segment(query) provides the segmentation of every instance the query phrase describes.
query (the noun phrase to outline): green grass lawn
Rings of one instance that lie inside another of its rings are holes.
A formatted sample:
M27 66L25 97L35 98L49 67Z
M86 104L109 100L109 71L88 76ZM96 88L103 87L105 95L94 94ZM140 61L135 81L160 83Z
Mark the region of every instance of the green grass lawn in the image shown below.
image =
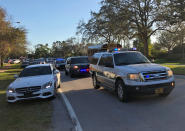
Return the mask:
M171 68L174 74L179 75L185 75L185 60L171 62L164 60L156 60L155 63L157 63L167 67Z
M39 100L23 101L11 104L7 103L6 100L6 90L9 84L14 80L13 76L21 71L21 69L19 69L19 65L11 65L10 69L1 69L0 72L0 130L3 131L45 131L52 130L51 124L52 110L52 106L51 99L45 100Z
M180 65L166 64L161 64L164 66L171 68L174 74L179 75L185 75L185 65Z

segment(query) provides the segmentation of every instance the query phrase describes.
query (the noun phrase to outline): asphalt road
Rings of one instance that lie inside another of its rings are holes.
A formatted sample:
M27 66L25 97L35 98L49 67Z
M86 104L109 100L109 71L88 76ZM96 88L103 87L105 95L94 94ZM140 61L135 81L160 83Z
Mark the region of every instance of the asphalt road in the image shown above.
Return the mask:
M163 98L156 96L133 97L129 103L123 103L118 100L116 96L112 91L102 88L97 90L93 89L92 82L90 77L84 77L70 78L69 76L65 76L62 72L62 85L61 87L71 104L77 116L84 131L145 131L180 131L184 130L185 126L185 77L176 76L176 87L171 94L167 98Z

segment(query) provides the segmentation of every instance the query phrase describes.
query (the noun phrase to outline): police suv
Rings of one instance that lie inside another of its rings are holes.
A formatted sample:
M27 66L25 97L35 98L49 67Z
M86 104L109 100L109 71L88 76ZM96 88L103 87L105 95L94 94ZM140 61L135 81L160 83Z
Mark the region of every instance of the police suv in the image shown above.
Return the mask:
M174 78L173 73L170 68L164 67L160 65L152 63L141 53L137 51L117 51L115 52L109 52L95 53L92 57L90 61L91 61L90 68L90 72L92 76L93 84L94 88L97 89L101 87L99 86L109 87L114 89L118 97L121 101L127 102L130 95L137 94L157 94L161 96L168 96L175 86Z

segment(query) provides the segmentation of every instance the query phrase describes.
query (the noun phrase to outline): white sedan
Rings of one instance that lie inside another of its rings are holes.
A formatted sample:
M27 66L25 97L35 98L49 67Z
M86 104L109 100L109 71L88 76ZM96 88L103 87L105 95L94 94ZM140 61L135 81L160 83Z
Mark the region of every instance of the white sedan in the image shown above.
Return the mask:
M15 102L19 100L29 99L38 98L48 98L56 95L57 88L61 87L60 86L60 72L54 67L50 64L40 64L38 65L32 65L25 68L20 74L15 81L10 84L7 90L7 101L10 102Z

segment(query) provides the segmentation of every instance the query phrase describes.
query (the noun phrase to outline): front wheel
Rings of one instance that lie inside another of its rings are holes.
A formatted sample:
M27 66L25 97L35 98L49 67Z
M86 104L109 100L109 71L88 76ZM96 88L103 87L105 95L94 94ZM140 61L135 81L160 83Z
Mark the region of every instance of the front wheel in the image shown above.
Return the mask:
M171 92L167 93L159 94L160 97L167 97L170 93Z
M93 85L94 89L99 89L101 87L96 83L98 83L97 80L96 75L93 75L92 79L93 81Z
M128 93L126 88L122 80L119 80L116 84L116 88L118 99L123 102L128 102Z
M68 73L65 69L65 74L67 77Z

